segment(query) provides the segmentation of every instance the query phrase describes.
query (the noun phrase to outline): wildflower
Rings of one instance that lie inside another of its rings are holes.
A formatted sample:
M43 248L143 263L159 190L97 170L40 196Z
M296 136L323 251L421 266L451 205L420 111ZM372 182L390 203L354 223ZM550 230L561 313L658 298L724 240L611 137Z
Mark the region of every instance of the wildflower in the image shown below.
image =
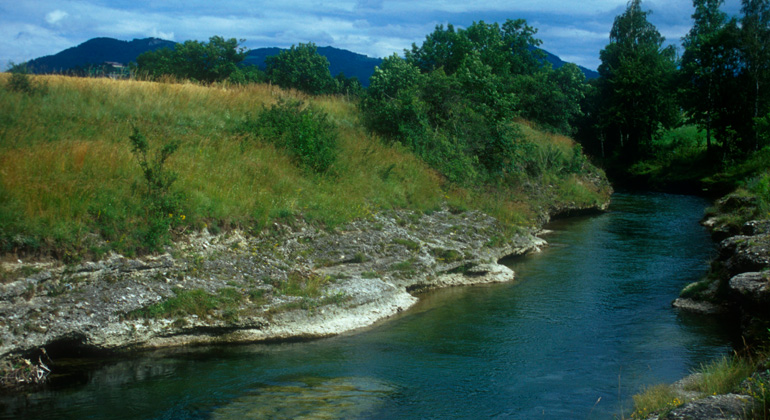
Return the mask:
M182 221L185 220L186 216L185 218L185 215L181 215L180 218Z
M173 214L171 213L169 213L169 218L173 218Z

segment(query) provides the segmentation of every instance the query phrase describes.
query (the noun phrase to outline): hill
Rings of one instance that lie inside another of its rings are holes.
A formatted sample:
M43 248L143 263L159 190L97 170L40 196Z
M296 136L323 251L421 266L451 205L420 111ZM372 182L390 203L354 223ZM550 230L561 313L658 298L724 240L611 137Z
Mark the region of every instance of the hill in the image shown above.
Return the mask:
M176 42L153 38L135 39L131 41L123 41L111 38L101 37L89 40L77 46L67 49L56 54L42 57L31 60L27 63L28 68L35 74L63 73L73 69L111 62L126 64L134 62L141 53L162 48L175 48ZM329 60L332 77L342 72L346 77L357 77L363 86L368 86L368 81L376 66L380 65L383 59L371 57L335 47L327 46L318 48L318 52ZM255 65L264 69L266 58L280 53L283 49L275 47L250 49L244 63ZM555 69L567 64L557 56L544 50L547 61L552 64ZM598 78L598 73L578 65L588 79Z
M56 54L42 57L31 60L27 63L29 70L36 74L62 73L80 67L86 67L90 65L98 65L108 62L112 62L126 64L136 60L137 56L144 52L165 48L174 48L176 42L153 38L135 39L131 41L125 41L104 37L89 40L75 47L69 48Z
M539 49L546 54L546 61L552 64L553 68L558 69L568 63L564 61L559 57L545 50ZM599 73L593 70L591 70L582 66L578 65L578 68L582 71L585 76L587 80L595 79L599 77Z
M318 47L317 52L328 59L330 64L330 72L333 77L342 72L346 77L356 77L364 86L368 86L369 77L373 74L375 67L381 64L382 59L370 57L342 49L328 46L326 47ZM259 48L250 50L245 62L249 64L256 65L262 69L265 69L265 58L276 55L285 49L272 47L270 48Z

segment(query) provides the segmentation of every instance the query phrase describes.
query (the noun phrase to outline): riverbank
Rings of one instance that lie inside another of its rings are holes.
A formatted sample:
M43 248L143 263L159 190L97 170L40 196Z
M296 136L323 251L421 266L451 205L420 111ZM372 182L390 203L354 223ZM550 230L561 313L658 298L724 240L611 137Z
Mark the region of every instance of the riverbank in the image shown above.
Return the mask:
M0 356L9 361L12 354L43 363L37 349L44 348L54 362L58 354L114 351L192 344L300 339L322 337L367 326L410 306L416 300L409 292L448 285L511 280L514 275L497 264L497 259L542 247L532 230L554 216L604 207L612 190L603 172L592 165L572 139L539 129L523 119L508 122L522 149L516 159L504 159L494 173L486 169L470 182L453 181L396 140L377 137L365 126L357 99L344 96L311 96L265 84L204 86L192 83L163 83L45 76L28 80L40 89L18 91L9 82L9 75L0 75L0 107L9 117L0 122L4 140L0 147ZM26 368L25 359L12 359L11 368Z
M730 358L724 358L702 367L694 374L672 385L661 385L650 388L634 397L636 408L633 417L651 419L724 419L767 418L770 406L770 358L766 347L770 334L770 237L770 221L766 212L767 197L750 189L742 188L717 200L701 221L718 243L718 255L712 260L709 273L704 279L686 286L672 305L678 309L710 316L732 317L740 330L746 347Z
M503 258L537 251L547 243L536 236L536 230L524 229L512 237L505 237L506 230L496 219L477 211L456 212L447 208L434 212L390 211L347 224L331 232L319 229L298 219L286 224L276 223L256 237L237 230L213 236L205 230L176 242L165 254L132 259L114 253L98 261L65 266L59 262L3 263L3 269L16 279L0 286L0 354L6 360L21 357L42 363L41 348L52 361L59 356L202 344L316 339L370 326L412 306L417 300L413 292L440 287L511 281L515 273L496 262Z

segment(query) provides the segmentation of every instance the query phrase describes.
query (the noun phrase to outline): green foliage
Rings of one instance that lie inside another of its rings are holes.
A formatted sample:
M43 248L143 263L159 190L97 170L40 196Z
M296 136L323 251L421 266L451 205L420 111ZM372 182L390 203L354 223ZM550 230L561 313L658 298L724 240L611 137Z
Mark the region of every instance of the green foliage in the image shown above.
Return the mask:
M626 11L615 19L610 35L610 43L600 52L601 64L599 68L600 77L598 86L600 98L598 122L612 147L622 151L624 157L633 158L647 154L650 150L653 136L659 124L669 128L675 121L678 112L674 100L672 85L676 67L674 46L663 47L665 39L647 19L648 12L641 11L641 0L631 0L628 4Z
M318 53L316 45L312 43L294 45L288 50L283 51L276 56L268 57L265 61L267 75L270 81L284 88L293 88L311 94L319 94L332 93L336 91L336 84L330 73L328 59Z
M765 219L770 218L770 171L765 172L760 174L748 181L746 188L756 197L756 210L754 216L756 217Z
M579 102L585 95L585 78L576 66L567 66L555 72L543 64L543 58L534 47L540 43L534 36L537 31L522 20L509 21L502 25L477 22L466 29L455 30L452 25L436 27L419 48L416 44L405 53L406 60L394 55L385 59L371 77L369 89L361 104L367 126L392 141L397 141L406 146L453 183L464 185L504 181L513 174L521 174L528 168L535 171L529 174L538 177L540 168L527 163L535 161L515 119L525 117L544 127L563 133L572 132L571 121L582 113Z
M766 369L763 371L758 371L748 378L746 382L747 393L754 398L754 408L749 418L760 420L765 420L770 418L770 369Z
M697 188L698 180L739 162L770 143L764 118L770 111L770 97L767 93L770 79L770 3L766 0L742 0L741 16L733 19L721 10L724 0L693 0L693 27L683 39L684 52L677 71L672 47L663 47L663 38L646 18L649 13L641 11L641 0L632 0L623 14L617 17L611 32L610 43L601 53L600 77L585 106L591 116L581 121L580 136L582 142L595 153L610 158L610 164L619 166L621 174L627 174L626 168L632 168L633 175L641 173L658 173L649 179L673 179L677 185L689 184ZM703 132L705 151L690 149L691 157L673 156L671 149L657 141L655 132L683 123L697 125Z
M175 142L166 143L158 150L152 153L147 138L135 128L133 133L129 138L132 144L132 150L142 171L147 189L143 191L145 202L145 226L141 228L143 243L149 250L155 251L168 241L171 227L184 221L184 216L180 220L179 212L183 198L181 193L171 190L172 186L179 176L165 167L167 159L179 148L179 143Z
M139 73L155 78L165 75L170 75L178 78L210 83L227 80L232 77L236 80L247 80L255 77L253 71L248 70L244 72L239 70L238 66L246 57L246 49L238 47L239 42L234 38L228 39L218 36L212 36L208 43L190 40L177 45L173 50L168 48L145 52L137 57L137 69Z
M334 162L338 152L336 127L330 120L328 114L312 106L306 106L303 102L295 100L282 101L268 109L264 109L253 122L248 123L249 128L253 128L260 136L277 145L286 149L300 165L317 173L322 173L328 170Z
M469 54L478 53L482 62L491 67L491 72L499 76L534 73L542 67L543 53L530 47L540 46L540 41L534 37L538 30L527 25L524 19L517 20L507 20L501 27L498 23L488 24L483 21L475 22L465 30L461 29L456 31L453 25L449 24L445 30L442 24L435 27L434 32L428 35L420 48L415 44L405 54L407 60L424 72L429 72L443 68L447 74L453 74L458 71Z
M725 108L736 91L734 76L739 70L739 58L737 46L738 38L738 29L735 19L728 20L727 15L718 8L723 4L723 0L694 0L695 11L693 15L694 25L683 41L685 49L682 59L680 74L680 101L691 116L692 121L697 122L706 132L707 148L711 149L713 129L722 134L726 127L731 125L731 112L725 112Z

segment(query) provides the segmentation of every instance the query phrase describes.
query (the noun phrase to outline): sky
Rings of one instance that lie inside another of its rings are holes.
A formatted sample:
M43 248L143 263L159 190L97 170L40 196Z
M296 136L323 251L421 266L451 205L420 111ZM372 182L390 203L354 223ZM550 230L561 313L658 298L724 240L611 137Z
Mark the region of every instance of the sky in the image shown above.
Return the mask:
M127 41L136 38L156 37L179 42L190 40L207 41L213 35L246 40L241 45L247 48L286 47L300 43L312 42L319 46L332 46L375 57L401 54L414 43L418 45L440 24L466 27L476 21L504 23L507 19L525 18L529 25L538 29L537 37L543 42L541 47L567 61L595 70L600 63L599 52L607 43L614 18L625 10L627 0L488 0L484 1L454 0L350 0L335 1L315 0L236 0L222 1L200 0L0 0L0 69L6 69L9 62L18 63L59 52L95 37L110 37ZM642 8L653 12L648 18L669 42L678 45L691 27L692 0L643 0ZM732 16L740 12L740 0L725 0L723 10Z

